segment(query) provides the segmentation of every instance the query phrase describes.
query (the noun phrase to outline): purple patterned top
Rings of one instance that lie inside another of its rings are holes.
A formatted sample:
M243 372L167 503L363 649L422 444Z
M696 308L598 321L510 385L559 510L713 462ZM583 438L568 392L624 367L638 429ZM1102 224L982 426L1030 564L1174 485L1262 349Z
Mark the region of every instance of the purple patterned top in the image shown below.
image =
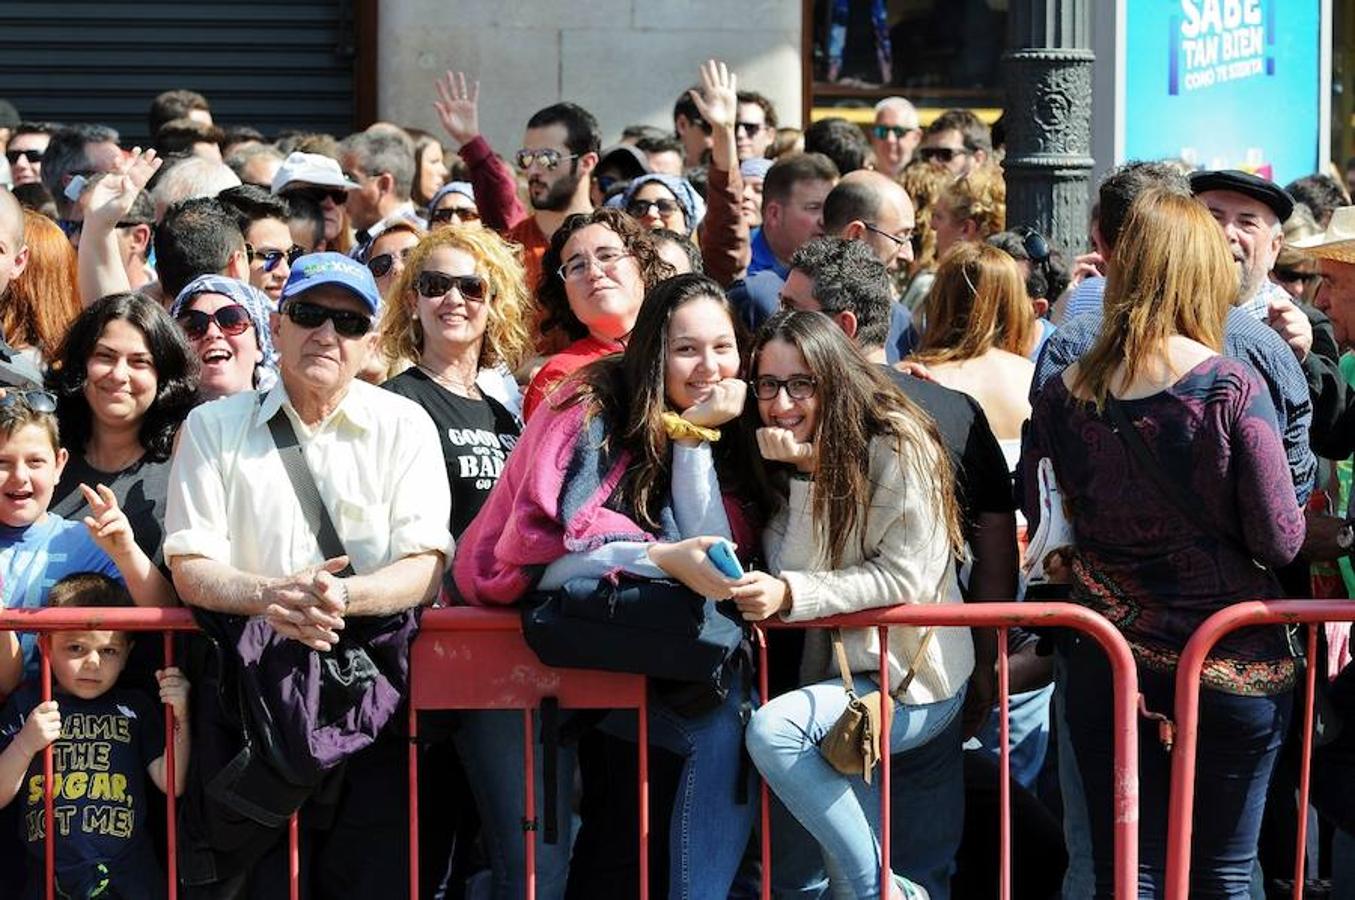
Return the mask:
M1126 413L1170 479L1193 491L1212 530L1203 534L1160 490L1112 428L1108 417L1073 399L1061 378L1051 379L1036 399L1022 460L1026 472L1024 508L1033 534L1039 512L1035 468L1040 458L1050 457L1060 486L1067 497L1077 542L1072 599L1108 617L1127 637L1140 663L1158 671L1174 671L1178 654L1196 627L1212 613L1238 600L1281 597L1278 582L1251 559L1276 567L1292 560L1304 542L1305 522L1296 500L1272 401L1255 370L1241 361L1215 355L1194 367L1167 390L1140 399L1121 401ZM1294 667L1280 628L1266 627L1237 631L1219 644L1206 669L1205 685L1240 694L1271 694L1293 683Z

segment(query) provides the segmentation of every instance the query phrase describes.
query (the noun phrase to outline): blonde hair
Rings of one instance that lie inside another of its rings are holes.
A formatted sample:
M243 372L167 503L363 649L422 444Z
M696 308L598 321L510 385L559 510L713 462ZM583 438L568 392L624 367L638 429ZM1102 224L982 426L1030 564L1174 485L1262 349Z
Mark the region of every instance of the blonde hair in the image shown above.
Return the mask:
M1224 322L1238 290L1238 272L1225 237L1205 207L1192 198L1157 188L1145 191L1132 205L1110 259L1103 301L1104 314L1101 329L1093 348L1079 360L1072 391L1090 395L1098 410L1103 407L1116 369L1124 365L1123 384L1133 381L1150 359L1162 353L1166 339L1174 335L1186 336L1218 352L1222 346Z
M532 347L529 325L534 319L534 307L526 288L526 277L519 246L508 242L477 222L441 227L425 236L410 252L401 275L392 288L382 316L379 341L383 354L395 368L404 359L416 362L421 358L423 337L416 313L415 280L426 269L431 253L442 248L452 248L467 253L476 260L477 272L487 282L488 321L481 345L478 368L490 368L502 364L515 371L528 358Z
M955 179L943 190L936 202L944 204L958 221L973 220L978 228L978 239L982 240L1005 229L1006 203L1005 180L1001 169L989 162Z
M978 357L994 347L1023 356L1029 351L1035 327L1034 315L1019 267L1010 255L986 243L963 242L955 245L942 259L933 285L925 301L926 326L916 358L925 363L957 361Z
M915 159L906 167L899 180L914 204L916 220L915 231L918 237L919 247L914 260L909 267L909 276L920 272L933 270L936 265L936 234L931 225L931 214L936 201L954 178L949 172L920 159Z

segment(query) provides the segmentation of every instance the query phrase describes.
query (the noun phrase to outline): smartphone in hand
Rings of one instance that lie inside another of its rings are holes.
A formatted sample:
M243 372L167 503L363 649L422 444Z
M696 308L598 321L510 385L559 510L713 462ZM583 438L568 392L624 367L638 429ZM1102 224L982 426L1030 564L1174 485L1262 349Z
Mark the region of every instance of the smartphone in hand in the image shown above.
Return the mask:
M707 553L708 558L713 566L728 578L735 579L743 577L744 571L734 552L732 544L724 539L708 547Z

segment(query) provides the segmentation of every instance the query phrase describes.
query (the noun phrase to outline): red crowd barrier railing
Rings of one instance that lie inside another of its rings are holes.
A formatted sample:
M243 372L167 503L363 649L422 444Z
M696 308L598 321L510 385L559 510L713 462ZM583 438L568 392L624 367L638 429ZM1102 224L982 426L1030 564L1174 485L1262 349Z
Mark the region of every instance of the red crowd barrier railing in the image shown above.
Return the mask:
M1010 627L1063 627L1076 629L1096 640L1108 657L1113 679L1114 758L1114 812L1115 894L1117 900L1131 900L1137 896L1138 842L1138 678L1131 649L1119 631L1106 619L1084 607L1067 603L1021 602L988 602L978 603L898 606L809 622L788 623L774 618L761 623L761 628L878 628L880 647L887 647L890 626L962 626L997 629L999 693L998 702L1000 743L1000 898L1011 898L1010 792L1007 633ZM880 768L881 792L881 896L890 896L890 770L887 748ZM764 782L762 789L762 898L771 898L769 815L769 794ZM761 692L767 696L767 648L759 633ZM882 704L882 748L889 747L891 703ZM882 653L878 678L888 685L887 657Z
M1247 626L1309 624L1306 649L1303 740L1300 774L1293 899L1302 900L1305 880L1304 875L1316 676L1317 631L1313 626L1323 623L1355 621L1355 606L1348 600L1273 600L1236 603L1212 615L1192 634L1179 659L1176 679L1175 726L1168 818L1168 849L1166 874L1167 900L1185 900L1189 897L1196 751L1198 746L1200 685L1203 667L1212 648L1227 634Z
M524 835L529 899L534 896L535 804L532 712L545 697L555 697L566 708L635 708L638 712L640 897L648 897L648 824L646 691L643 677L590 670L553 669L540 663L523 642L516 611L460 608L428 609L411 653L409 721L411 738L417 738L419 709L489 708L523 710L525 786ZM762 697L767 695L765 628L873 627L879 629L881 646L886 646L890 626L962 626L997 629L1001 784L1000 897L1011 897L1010 798L1009 794L1007 629L1011 627L1068 627L1089 635L1105 650L1113 673L1116 897L1125 900L1136 897L1138 843L1137 674L1130 648L1112 624L1086 608L1066 603L993 602L895 607L807 623L765 622L754 632L760 649ZM164 631L166 664L172 663L172 632L196 630L190 611L183 609L90 609L0 610L0 629L44 633L62 630ZM46 803L46 897L55 898L52 747L47 748L44 760ZM418 897L417 755L411 739L410 760L410 896ZM881 768L882 895L888 896L890 828L889 796L890 775L887 754ZM763 898L770 897L769 793L762 785ZM289 824L290 896L300 895L297 816ZM173 785L173 716L166 710L166 774ZM174 833L170 828L168 897L177 898ZM50 697L51 675L44 656L41 676L43 697ZM883 705L883 747L889 747L890 704ZM170 791L165 799L170 823L175 821L175 799ZM882 658L880 678L888 677Z

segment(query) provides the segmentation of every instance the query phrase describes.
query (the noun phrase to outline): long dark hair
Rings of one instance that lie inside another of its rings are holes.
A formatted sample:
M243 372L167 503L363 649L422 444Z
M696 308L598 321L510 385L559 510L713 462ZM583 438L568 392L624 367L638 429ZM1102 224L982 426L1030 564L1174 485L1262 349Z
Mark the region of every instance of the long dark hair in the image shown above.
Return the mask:
M58 422L68 449L82 454L93 434L93 414L84 395L88 361L97 342L108 322L124 319L142 333L155 365L157 380L157 392L140 425L138 437L148 459L160 462L170 458L175 432L196 403L198 363L182 331L159 304L137 293L119 293L102 297L83 311L67 332L47 381L48 387L58 395Z
M746 371L748 338L730 301L717 283L704 275L684 274L662 281L646 295L624 353L616 354L590 364L578 373L579 387L571 402L588 402L590 415L601 415L609 425L609 449L626 449L635 457L620 486L620 496L640 525L653 531L659 528L659 514L669 494L671 468L669 441L661 417L669 408L665 387L665 367L668 351L668 323L681 306L698 299L714 299L731 319L740 351L742 371ZM748 418L742 416L723 426L721 440L714 444L715 457L722 484L740 486L741 498L751 502L762 513L770 508L773 496L757 462L756 442Z
M577 317L570 307L564 283L559 274L564 245L576 232L591 225L600 225L613 231L621 240L626 252L632 255L637 263L646 293L661 281L674 274L671 266L661 258L647 230L624 211L604 207L587 214L578 213L568 216L552 237L550 245L543 257L540 281L537 290L537 301L543 313L540 329L544 335L555 329L563 330L570 340L578 340L588 335L588 329Z
M924 490L957 557L965 551L956 496L954 474L934 421L895 386L877 365L869 363L833 321L821 313L787 310L775 314L760 327L751 345L751 378L757 378L759 353L770 341L781 340L797 348L817 381L818 419L814 443L819 448L812 514L827 567L840 568L848 540L855 534L864 543L864 519L871 502L870 441L878 435L894 439L902 471L909 480L909 490L916 484Z

